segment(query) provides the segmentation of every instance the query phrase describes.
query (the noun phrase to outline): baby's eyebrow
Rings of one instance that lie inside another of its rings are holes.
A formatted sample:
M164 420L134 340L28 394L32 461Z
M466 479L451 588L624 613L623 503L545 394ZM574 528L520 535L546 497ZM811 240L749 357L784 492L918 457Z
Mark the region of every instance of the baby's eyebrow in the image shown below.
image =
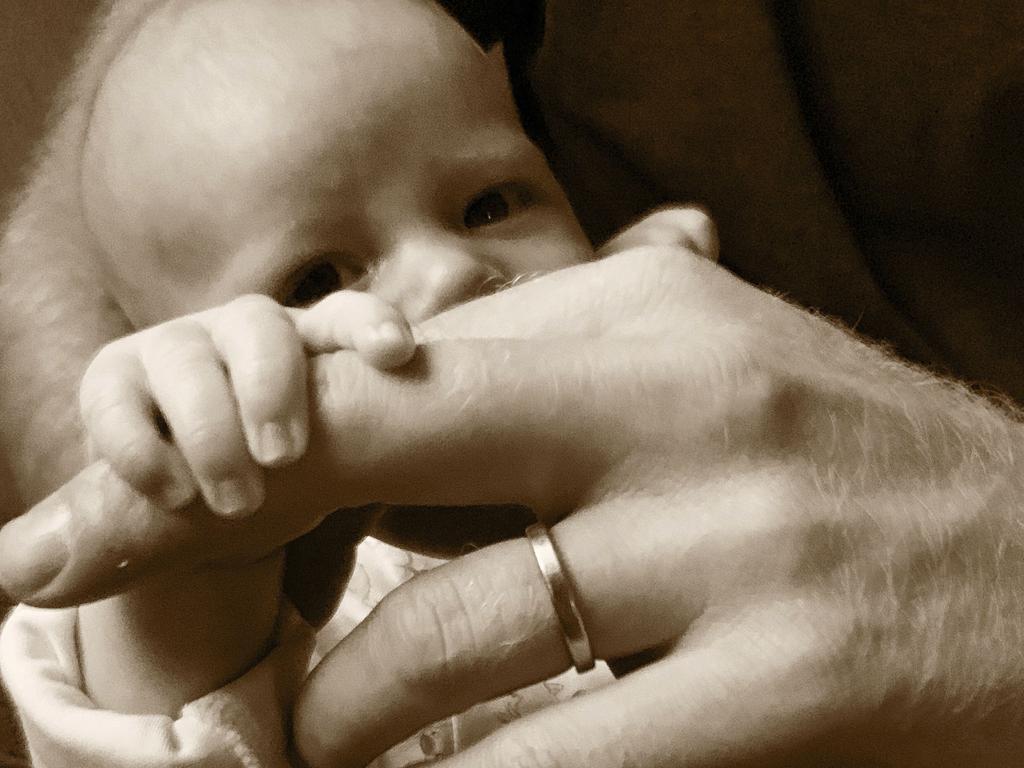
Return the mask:
M543 156L533 143L520 131L507 128L499 128L481 131L460 145L458 150L438 159L445 165L456 170L474 170L480 168L520 168L524 166L533 166L543 161Z

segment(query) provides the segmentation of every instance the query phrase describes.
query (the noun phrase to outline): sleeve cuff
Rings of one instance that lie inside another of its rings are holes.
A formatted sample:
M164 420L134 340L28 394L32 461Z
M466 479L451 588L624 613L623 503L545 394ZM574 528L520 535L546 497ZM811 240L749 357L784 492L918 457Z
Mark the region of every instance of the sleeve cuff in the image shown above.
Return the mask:
M0 671L21 719L34 765L40 768L207 768L283 768L288 767L286 726L291 706L306 671L313 646L314 632L289 605L284 609L277 647L239 679L183 707L176 718L159 715L128 715L99 709L82 690L77 643L77 608L54 610L17 606L0 631Z

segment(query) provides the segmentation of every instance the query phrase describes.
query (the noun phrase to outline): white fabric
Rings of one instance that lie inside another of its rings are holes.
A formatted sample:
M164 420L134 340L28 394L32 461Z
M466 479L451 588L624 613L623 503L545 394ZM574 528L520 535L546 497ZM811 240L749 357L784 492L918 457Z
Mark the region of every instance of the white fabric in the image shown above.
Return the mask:
M370 539L361 545L355 573L337 613L317 639L314 653L314 632L290 608L284 613L276 649L238 680L185 706L177 717L127 715L98 709L82 690L76 638L77 609L46 610L20 606L14 610L0 632L0 673L19 712L36 768L287 768L285 725L294 696L313 659L321 657L362 620L383 595L416 574L441 562L409 553ZM376 760L373 768L401 768L453 754L520 716L605 683L611 675L602 667L581 677L574 672L477 706L462 714L429 726Z
M220 768L286 768L284 720L308 664L313 642L313 631L291 610L283 617L278 646L250 671L227 686L184 706L177 717L128 715L98 709L82 690L76 640L77 608L50 610L19 606L10 615L0 635L0 671L18 709L35 767L44 768L163 768L185 766Z

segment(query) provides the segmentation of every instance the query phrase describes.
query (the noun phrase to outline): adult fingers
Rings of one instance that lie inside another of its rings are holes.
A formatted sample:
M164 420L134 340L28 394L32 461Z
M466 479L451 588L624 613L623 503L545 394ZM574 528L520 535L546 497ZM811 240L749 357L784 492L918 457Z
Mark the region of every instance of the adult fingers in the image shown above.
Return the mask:
M549 595L527 543L520 538L466 555L400 587L315 670L298 705L295 728L300 749L314 765L359 765L426 724L511 690L545 679L569 666L569 658ZM688 481L669 493L636 465L620 491L609 477L603 497L564 519L552 529L564 570L573 582L580 611L597 658L620 659L667 648L705 618L711 625L757 611L759 606L779 607L789 598L789 577L807 558L803 534L791 519L790 496L802 496L772 463L761 469L747 456L727 468L703 472L699 463L687 471ZM799 605L811 604L815 592L807 589ZM813 611L816 621L825 622L824 611ZM782 628L797 625L785 615ZM659 461L654 449L649 463Z
M642 244L595 261L558 270L518 284L505 290L457 306L423 322L416 329L418 339L424 342L462 338L535 338L541 336L592 336L641 334L653 336L660 332L678 334L689 326L688 320L694 313L706 311L707 295L713 292L712 284L736 279L687 248L664 244L653 246Z
M371 364L382 369L394 368L408 362L415 350L413 335L406 318L393 306L372 294L350 291L339 291L328 296L307 310L295 312L297 329L308 349L314 353L332 352L341 349L355 349Z
M600 248L599 254L604 256L643 246L677 246L712 261L717 261L719 256L719 244L716 229L711 219L703 209L690 206L671 206L654 211L615 235Z
M521 539L478 550L421 576L396 590L315 669L297 705L295 727L298 749L312 766L360 766L419 727L511 690L545 679L569 667L569 658L548 592L528 544ZM700 611L704 599L697 558L685 557L701 538L697 532L647 530L643 521L605 509L568 520L554 529L563 564L575 583L579 605L597 657L617 658L662 645L680 636ZM651 562L665 563L671 549L671 577L652 587ZM664 552L654 552L641 541L662 542ZM644 546L646 557L640 557L634 549Z
M615 768L626 764L654 768L683 768L701 766L793 766L822 734L839 729L838 713L854 710L830 673L819 634L802 610L776 605L732 621L696 627L668 656L603 688L520 719L443 763L446 768L555 765L567 768ZM830 757L841 755L843 746L833 741Z
M717 364L707 369L728 374L722 363L723 335L738 332L736 323L711 323L705 318L707 281L735 280L709 263L673 249L642 249L541 279L506 292L523 291L521 303L504 304L502 293L464 306L459 315L425 329L459 336L474 328L483 335L535 336L532 341L462 339L422 345L411 364L395 374L380 373L345 351L313 360L312 446L297 463L269 472L267 514L233 525L230 538L206 528L201 511L194 510L191 530L177 529L158 547L131 540L135 526L177 525L178 519L134 498L110 470L98 465L21 518L17 537L0 531L0 584L24 601L55 606L78 601L83 594L99 596L124 585L127 572L116 568L126 558L134 575L165 570L186 557L178 550L192 550L193 563L222 547L227 554L277 547L311 529L329 510L380 501L398 505L464 506L521 503L549 517L572 507L639 446L687 446L692 424L709 424L707 394L722 387L703 378L694 356L711 354ZM72 509L81 533L57 548L32 544L59 527ZM689 326L702 322L701 333L688 333Z
M191 469L205 500L213 511L229 516L251 513L263 502L262 473L249 456L234 397L219 355L207 330L196 321L186 320L154 329L139 349L140 358L146 371L150 390L170 428L173 439Z
M68 604L119 589L128 578L210 559L265 554L313 528L327 513L339 507L355 507L378 501L395 504L452 506L521 503L549 517L569 507L608 471L632 444L631 431L648 421L670 430L669 421L643 409L621 409L633 392L630 380L621 381L621 361L627 347L614 344L597 354L567 340L552 339L535 342L461 341L424 347L401 376L376 371L349 351L322 357L312 362L317 382L310 451L297 462L267 472L267 499L261 514L245 520L217 521L196 505L174 513L160 509L134 491L103 462L97 462L0 532L0 585L18 599L40 605ZM65 536L55 535L71 521L74 528ZM481 507L485 514L501 513L498 507Z
M306 456L294 465L296 472L279 471L268 488L268 508L309 503L317 507L334 493L342 507L376 501L397 505L481 505L519 503L547 516L569 503L635 444L631 436L640 428L663 433L677 425L694 404L672 408L668 418L656 411L680 395L673 371L682 358L678 341L665 340L640 347L624 339L583 346L570 339L545 339L530 342L514 340L461 340L421 346L412 362L397 373L382 373L359 363L351 353L337 353L313 361L316 429ZM623 410L622 403L635 400L633 368L652 370L644 385L651 400ZM627 355L631 372L622 370Z
M107 460L122 477L135 487L168 509L176 509L192 499L198 488L179 450L162 435L157 423L155 404L150 396L145 374L138 357L116 343L107 347L92 361L84 376L79 390L80 410L94 456Z
M264 466L272 467L295 460L305 452L308 439L308 418L306 364L302 343L292 321L281 306L266 296L252 295L240 298L217 310L216 322L207 322L211 340L228 369L230 384L251 456ZM230 428L220 442L220 452L225 450L225 438L230 439ZM230 461L243 463L236 450Z
M120 591L156 559L166 571L193 556L189 549L203 543L209 524L218 518L190 509L175 511L160 508L129 485L105 461L94 462L44 500L0 529L0 586L14 602L32 602L40 607L80 604Z
M737 281L707 262L657 249L612 257L595 272L581 271L578 282L603 295L552 302L550 292L530 293L526 302L567 320L578 335L549 334L530 317L523 323L490 321L492 304L462 318L463 325L478 322L484 332L538 332L535 339L460 339L421 345L410 365L395 373L378 372L349 351L322 356L311 362L316 398L311 410L313 430L309 451L299 462L269 472L266 513L232 528L230 538L195 524L191 535L172 536L158 549L131 540L132 516L160 517L160 510L137 502L103 468L43 502L22 518L19 541L0 535L0 583L24 601L50 605L68 604L84 593L98 596L125 583L117 557L130 560L134 574L165 570L189 548L196 563L221 549L223 555L265 553L309 530L330 510L373 503L449 506L518 504L532 508L547 521L576 506L618 470L625 476L643 466L663 467L669 449L681 468L709 460L701 446L721 436L723 419L740 431L764 421L755 417L766 405L761 379L733 375L732 366L744 364L732 335L746 333L744 325L709 321L705 281ZM34 532L45 538L69 504L88 535L70 542L71 553L33 545ZM629 304L634 297L655 293L661 297L651 306ZM584 333L581 329L606 325L617 312L621 322L604 332ZM752 288L726 297L729 302L750 304ZM37 578L31 580L8 565L16 561ZM652 453L648 462L637 459L645 445ZM554 282L549 286L570 288L577 283ZM730 411L733 401L744 405L737 414ZM671 297L676 290L685 299L681 305ZM110 482L110 503L101 503ZM682 332L703 323L698 332ZM43 576L61 576L49 584ZM159 519L145 523L159 529Z

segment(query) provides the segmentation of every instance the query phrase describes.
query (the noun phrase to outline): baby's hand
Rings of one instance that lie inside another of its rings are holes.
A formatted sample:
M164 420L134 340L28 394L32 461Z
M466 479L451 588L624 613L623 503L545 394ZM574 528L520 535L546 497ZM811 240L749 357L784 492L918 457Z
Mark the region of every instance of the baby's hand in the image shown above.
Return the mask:
M84 427L94 454L107 460L125 480L169 510L191 501L198 487L209 508L227 517L249 514L261 505L264 495L262 467L273 467L293 461L304 453L308 439L307 381L304 348L313 353L352 348L377 368L391 368L409 361L416 348L408 322L395 308L370 294L343 291L332 294L308 310L287 309L266 296L244 296L223 306L163 323L113 342L101 350L86 371L79 392Z

